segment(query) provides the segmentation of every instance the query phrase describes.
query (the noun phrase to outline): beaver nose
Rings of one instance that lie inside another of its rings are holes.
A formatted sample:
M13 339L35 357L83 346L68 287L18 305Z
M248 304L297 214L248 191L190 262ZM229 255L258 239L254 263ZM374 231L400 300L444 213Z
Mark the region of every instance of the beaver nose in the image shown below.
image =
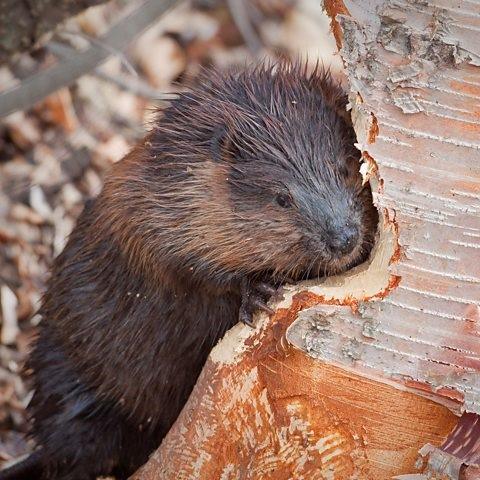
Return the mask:
M358 228L353 225L347 225L333 233L329 236L327 240L327 244L330 250L335 253L339 253L345 255L351 252L357 244L359 235Z

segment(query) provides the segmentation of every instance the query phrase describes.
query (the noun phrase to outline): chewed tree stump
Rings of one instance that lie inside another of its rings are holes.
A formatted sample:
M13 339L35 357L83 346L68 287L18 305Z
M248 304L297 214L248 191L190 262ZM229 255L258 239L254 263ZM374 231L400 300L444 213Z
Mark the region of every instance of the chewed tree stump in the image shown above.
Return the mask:
M381 214L378 239L369 262L341 276L286 287L272 317L258 316L256 330L237 324L212 353L183 412L158 450L134 477L138 480L171 479L334 479L480 479L480 275L480 4L472 0L415 2L326 0L325 4L350 83L352 114L363 159L362 174L372 185L375 203Z

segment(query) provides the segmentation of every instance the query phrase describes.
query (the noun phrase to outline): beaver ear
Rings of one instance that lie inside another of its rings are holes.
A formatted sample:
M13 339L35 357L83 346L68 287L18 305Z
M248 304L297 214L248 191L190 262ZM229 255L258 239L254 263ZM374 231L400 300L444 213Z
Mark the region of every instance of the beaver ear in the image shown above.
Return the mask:
M212 138L210 144L210 149L211 155L213 160L217 162L228 161L234 161L236 154L236 147L233 140L231 133L226 125L220 125L214 130Z

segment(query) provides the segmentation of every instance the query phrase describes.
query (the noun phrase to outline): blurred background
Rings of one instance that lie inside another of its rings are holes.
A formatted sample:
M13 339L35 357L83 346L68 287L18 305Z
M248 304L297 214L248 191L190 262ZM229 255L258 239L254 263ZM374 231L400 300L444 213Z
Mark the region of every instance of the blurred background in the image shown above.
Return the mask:
M25 407L32 394L20 375L39 318L35 313L48 276L48 270L53 258L61 251L87 198L97 195L102 186L102 179L112 164L120 160L145 133L157 112L173 94L193 83L203 67L226 68L250 63L260 59L285 57L306 59L313 66L317 60L331 66L335 74L341 76L341 64L320 0L193 0L189 3L180 3L157 18L147 18L149 27L122 51L113 47L106 41L111 27L126 19L126 26L133 11L141 14L142 2L117 0L91 8L57 27L55 33L44 36L33 51L12 55L0 65L0 110L7 114L0 122L0 464L27 452ZM80 67L73 84L69 79L53 93L38 101L37 83L32 80L53 67L59 69L67 79L74 69L72 65ZM82 70L80 53L89 49L108 55L108 60L93 69ZM2 94L16 88L20 93L13 100Z

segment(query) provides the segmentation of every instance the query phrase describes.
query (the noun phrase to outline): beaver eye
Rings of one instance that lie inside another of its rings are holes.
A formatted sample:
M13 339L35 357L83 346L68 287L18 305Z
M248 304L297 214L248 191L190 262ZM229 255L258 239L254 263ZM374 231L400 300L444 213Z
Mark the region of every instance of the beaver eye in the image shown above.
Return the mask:
M289 195L287 194L282 193L278 193L275 198L276 201L279 206L283 208L288 208L292 205L292 201Z

